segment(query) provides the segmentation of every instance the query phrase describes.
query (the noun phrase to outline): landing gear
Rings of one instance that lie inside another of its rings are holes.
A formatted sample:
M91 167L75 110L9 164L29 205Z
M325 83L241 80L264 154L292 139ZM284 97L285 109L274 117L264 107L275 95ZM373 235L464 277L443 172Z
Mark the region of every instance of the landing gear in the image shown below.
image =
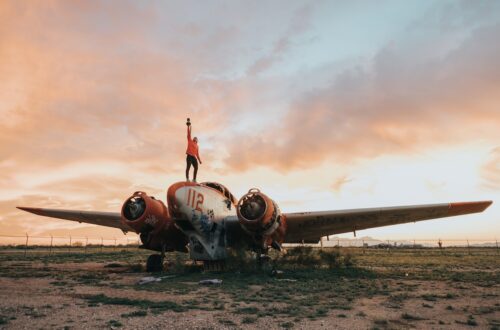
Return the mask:
M149 256L146 263L146 271L149 272L160 272L164 270L164 266L163 263L165 259L166 255L165 256L166 249L166 245L162 243L161 250L161 254L154 254Z
M146 271L149 272L159 272L163 271L163 262L164 258L159 254L153 254L148 257L146 265Z

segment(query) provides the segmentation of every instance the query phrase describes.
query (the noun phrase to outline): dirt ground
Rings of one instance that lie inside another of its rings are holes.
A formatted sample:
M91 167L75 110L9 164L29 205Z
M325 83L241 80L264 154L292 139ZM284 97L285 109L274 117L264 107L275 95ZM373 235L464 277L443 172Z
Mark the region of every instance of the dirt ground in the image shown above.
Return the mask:
M387 252L367 249L364 253L359 249L348 251L354 258L352 264L332 267L316 267L305 265L283 264L283 273L273 276L265 271L229 271L222 273L205 273L195 268L180 268L181 260L168 271L158 275L162 281L138 285L138 280L151 274L142 272L140 263L147 256L142 252L122 251L81 255L62 253L50 256L32 254L26 257L21 253L0 251L0 329L119 329L213 329L256 328L279 329L285 328L304 329L399 329L403 328L430 329L500 329L500 257L494 249L475 250L470 255L468 251L406 250ZM223 279L222 285L203 286L199 284L200 279Z

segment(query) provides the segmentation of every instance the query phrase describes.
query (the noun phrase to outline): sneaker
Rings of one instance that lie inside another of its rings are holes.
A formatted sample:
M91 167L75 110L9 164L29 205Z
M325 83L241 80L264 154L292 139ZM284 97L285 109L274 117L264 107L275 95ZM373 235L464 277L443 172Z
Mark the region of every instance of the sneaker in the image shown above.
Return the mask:
M197 183L196 179L193 179L192 181L193 183Z
M190 180L188 179L186 179L186 182L190 182Z

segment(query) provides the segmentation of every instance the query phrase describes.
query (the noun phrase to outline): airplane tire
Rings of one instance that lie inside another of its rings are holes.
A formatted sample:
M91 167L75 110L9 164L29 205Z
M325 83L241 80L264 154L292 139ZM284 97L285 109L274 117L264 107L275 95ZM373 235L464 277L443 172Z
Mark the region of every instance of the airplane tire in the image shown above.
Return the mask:
M161 272L163 269L163 258L158 254L153 254L148 257L146 265L146 271L149 272Z

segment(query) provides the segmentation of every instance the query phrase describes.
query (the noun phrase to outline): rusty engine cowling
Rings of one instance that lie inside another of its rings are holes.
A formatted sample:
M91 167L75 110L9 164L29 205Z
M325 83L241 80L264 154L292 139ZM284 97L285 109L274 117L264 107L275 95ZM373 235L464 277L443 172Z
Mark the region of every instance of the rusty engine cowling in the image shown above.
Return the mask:
M172 226L172 221L170 217L166 206L160 201L151 196L148 196L145 192L137 191L129 198L123 204L121 212L121 221L133 229L136 233L140 234L141 240L145 247L155 249L162 249L156 245L162 244L160 242L156 242L160 232L169 230Z
M237 207L237 213L239 222L243 229L251 235L259 247L266 249L270 246L279 250L282 249L280 245L284 239L286 231L286 221L276 203L270 198L255 188L253 188L239 200Z

